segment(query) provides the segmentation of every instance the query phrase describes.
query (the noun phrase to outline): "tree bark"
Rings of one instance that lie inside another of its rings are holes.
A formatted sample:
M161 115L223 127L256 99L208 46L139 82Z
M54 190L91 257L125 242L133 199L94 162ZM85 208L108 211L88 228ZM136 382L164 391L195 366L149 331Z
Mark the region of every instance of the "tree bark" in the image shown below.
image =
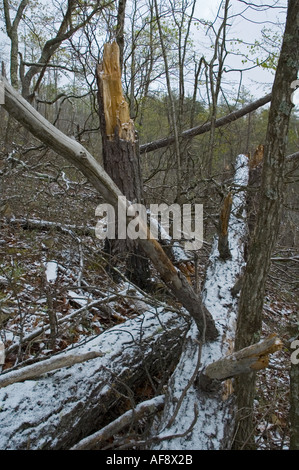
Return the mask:
M291 84L296 79L299 66L299 5L297 0L289 0L287 18L280 57L277 68L272 91L272 98L269 116L264 154L260 194L259 210L253 238L250 244L250 250L241 290L235 349L239 350L256 342L260 336L265 285L270 265L272 252L274 247L279 229L283 195L283 186L286 150L289 122L293 104L291 99L292 91ZM235 448L254 448L254 435L252 414L255 384L255 373L248 376L239 378L237 382L238 419L235 443Z
M7 34L10 39L11 43L10 62L10 73L11 83L17 90L19 81L18 76L18 59L19 47L18 28L23 14L27 6L29 0L22 0L19 5L14 19L12 22L11 19L9 10L10 8L8 0L4 0L3 3L5 21L5 25Z
M291 363L290 378L290 450L299 450L299 364Z
M229 220L232 204L232 196L231 191L225 198L222 205L219 221L218 228L218 247L220 258L224 260L229 259L231 256L228 239Z
M175 364L179 358L181 349L180 344L186 332L188 324L182 317L172 312L163 311L163 314L148 312L108 330L84 345L77 347L75 356L80 359L84 355L96 358L70 365L61 369L45 373L51 363L59 367L74 356L74 349L50 359L43 369L43 362L31 368L42 368L35 378L30 377L25 382L15 383L0 389L1 410L0 417L0 427L6 431L0 434L0 449L5 450L65 450L71 448L84 438L105 426L111 421L111 416L120 415L123 407L133 408L138 397L135 393L137 387L142 386L151 376L160 375L161 379ZM11 375L17 372L2 374L3 380Z

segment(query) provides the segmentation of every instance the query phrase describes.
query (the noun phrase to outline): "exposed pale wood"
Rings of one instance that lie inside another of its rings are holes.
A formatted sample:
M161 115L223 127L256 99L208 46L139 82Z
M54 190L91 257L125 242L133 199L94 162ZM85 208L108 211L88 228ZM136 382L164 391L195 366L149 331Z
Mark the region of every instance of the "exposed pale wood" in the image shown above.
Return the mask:
M62 368L71 366L75 364L84 362L97 357L101 357L103 355L99 352L95 351L91 351L83 354L69 354L61 355L27 366L15 371L5 373L0 375L0 388L2 388L17 382L21 382L38 377L48 372Z
M250 165L250 169L255 168L261 164L263 160L264 154L264 145L260 144L256 149L252 158L251 157L249 161Z
M208 365L202 373L204 375L211 379L224 380L241 374L248 373L266 368L269 363L269 355L281 349L283 345L282 341L276 336L274 335L259 342L229 355L213 363Z

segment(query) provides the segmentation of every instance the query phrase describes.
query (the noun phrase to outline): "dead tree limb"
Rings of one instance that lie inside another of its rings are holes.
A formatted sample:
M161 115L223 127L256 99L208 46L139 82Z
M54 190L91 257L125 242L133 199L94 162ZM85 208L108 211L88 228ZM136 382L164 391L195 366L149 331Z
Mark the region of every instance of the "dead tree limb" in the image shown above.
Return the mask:
M110 205L117 209L120 201L125 199L122 193L97 160L78 142L68 137L56 128L33 108L8 82L4 80L5 102L2 106L19 122L37 138L74 165L86 176L88 180ZM196 323L200 332L205 331L206 340L215 340L218 335L214 320L203 303L201 297L197 295L186 279L174 266L160 245L152 235L148 227L139 223L140 245L159 273L162 279L177 299L184 306ZM127 205L122 208L126 211L129 204L127 200Z
M214 124L215 128L218 128L231 123L242 117L263 106L269 103L273 96L269 94L262 98L261 98L254 102L247 105L242 108L216 120ZM175 140L175 136L169 136L171 137L164 138L148 143L144 144L140 146L140 152L141 154L153 151L174 144ZM191 139L199 135L201 135L210 131L212 127L212 122L207 122L205 123L185 131L180 134L179 137L180 140Z
M17 382L21 382L35 378L40 376L48 372L62 368L71 366L74 364L80 363L102 356L101 352L95 351L91 351L83 354L62 354L58 356L53 356L52 358L27 366L15 371L4 373L0 375L0 388L2 388Z
M144 417L148 416L159 411L164 407L165 395L161 395L138 404L134 409L128 411L100 430L82 440L69 450L81 450L100 449L107 440L114 436L128 426Z

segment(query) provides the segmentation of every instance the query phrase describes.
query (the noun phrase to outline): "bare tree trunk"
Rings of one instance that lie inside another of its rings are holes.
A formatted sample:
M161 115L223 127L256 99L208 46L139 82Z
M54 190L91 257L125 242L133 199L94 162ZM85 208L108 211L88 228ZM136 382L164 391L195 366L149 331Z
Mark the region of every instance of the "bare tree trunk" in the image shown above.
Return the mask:
M232 196L231 191L225 198L223 202L219 219L218 230L218 245L219 255L221 259L225 260L230 258L231 256L229 245L228 237L229 221L231 211L232 203Z
M175 103L171 86L170 75L168 63L167 51L166 51L162 28L161 26L160 15L158 7L157 0L154 0L155 11L159 34L163 57L165 69L167 89L168 93L168 97L170 104L170 116L172 128L174 135L175 154L176 162L176 201L179 202L181 194L181 180L182 176L181 169L181 155L178 126L175 107Z
M19 5L14 19L12 22L9 9L10 9L8 0L4 0L3 2L5 22L6 32L9 37L11 42L10 63L10 70L11 84L16 88L18 87L19 79L18 73L19 69L18 64L19 44L18 31L19 24L23 14L27 6L29 0L22 0Z
M299 450L299 364L291 363L290 380L290 450Z
M254 235L250 245L250 250L241 291L235 348L238 350L256 342L260 335L262 323L262 315L265 285L270 265L272 252L274 247L279 229L283 195L283 184L286 148L290 115L293 107L291 99L292 92L291 83L296 79L299 66L299 58L298 54L299 46L299 5L297 0L289 0L288 5L288 11L284 37L280 57L277 68L272 93L272 99L269 117L263 164L259 209ZM235 442L235 448L254 448L254 434L252 414L255 384L255 373L238 379L237 399L238 405L238 421Z
M126 1L128 0L119 0L118 7L117 21L116 32L116 41L118 45L119 49L119 54L120 70L122 71L123 66L124 52L124 31L125 23Z

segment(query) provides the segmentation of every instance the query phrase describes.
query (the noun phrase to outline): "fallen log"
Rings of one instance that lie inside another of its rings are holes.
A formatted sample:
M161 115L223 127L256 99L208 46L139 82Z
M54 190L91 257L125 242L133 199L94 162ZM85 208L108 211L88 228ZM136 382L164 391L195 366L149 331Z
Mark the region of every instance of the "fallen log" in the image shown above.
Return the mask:
M163 374L168 374L179 358L181 350L181 343L188 328L188 323L179 315L161 308L158 313L149 308L147 312L107 331L76 349L76 355L95 353L102 356L46 373L32 379L12 384L0 389L0 428L6 430L0 434L0 449L5 450L68 450L84 438L107 425L111 420L111 413L118 413L118 406L128 406L124 397L130 395L130 402L137 400L134 390L151 378L158 374L163 382ZM70 356L74 354L74 348L67 352Z
M218 341L202 344L198 342L198 334L193 322L184 343L181 358L169 382L163 411L159 423L155 423L151 433L154 443L151 449L166 451L178 449L215 450L229 449L232 441L234 430L235 403L233 392L233 383L231 379L222 381L218 387L204 391L197 378L201 370L211 363L233 352L238 304L238 297L232 295L231 289L242 272L245 263L244 258L244 247L247 231L245 206L246 208L245 190L248 180L248 159L244 154L237 157L234 182L237 187L245 189L236 192L233 197L228 229L228 245L231 256L224 261L221 257L218 248L218 241L216 237L210 256L203 291L203 301L213 316L219 333ZM194 423L194 409L195 405L197 410L197 418ZM173 437L167 440L168 435Z

